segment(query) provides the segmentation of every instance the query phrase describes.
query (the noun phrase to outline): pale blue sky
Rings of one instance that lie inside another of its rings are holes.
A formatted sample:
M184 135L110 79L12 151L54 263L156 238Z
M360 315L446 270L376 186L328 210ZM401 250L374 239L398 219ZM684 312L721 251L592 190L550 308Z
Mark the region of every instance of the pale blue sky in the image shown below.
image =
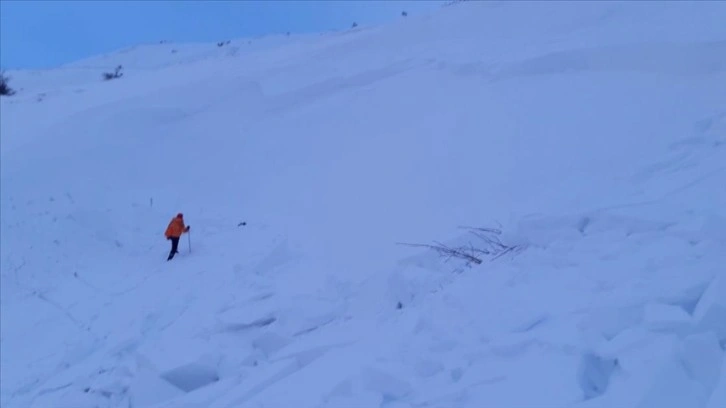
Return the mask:
M307 33L349 28L354 21L360 24L376 24L400 17L401 11L405 10L411 15L436 9L446 1L423 0L413 1L375 0L361 1L305 1L299 0L277 1L195 1L187 0L165 1L113 1L109 0L61 1L1 0L0 5L0 66L7 69L50 67L137 44L165 40L177 42L206 41L214 42L228 39L288 32Z

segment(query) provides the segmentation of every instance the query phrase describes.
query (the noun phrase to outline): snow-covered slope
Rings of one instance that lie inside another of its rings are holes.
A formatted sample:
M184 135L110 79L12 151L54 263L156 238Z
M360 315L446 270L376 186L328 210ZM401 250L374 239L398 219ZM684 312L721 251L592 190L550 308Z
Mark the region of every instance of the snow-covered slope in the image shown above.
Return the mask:
M142 46L46 71L8 73L19 94L1 99L1 403L3 407L554 407L718 408L726 405L726 26L725 2L461 2L425 16L403 18L393 24L314 36L233 40L228 44L159 44ZM169 219L181 210L192 229L177 258L166 263L169 244L162 236ZM496 251L476 254L482 263L469 263L398 243L434 243ZM499 229L484 235L503 244L494 247L461 226ZM123 64L123 78L101 82L101 74Z

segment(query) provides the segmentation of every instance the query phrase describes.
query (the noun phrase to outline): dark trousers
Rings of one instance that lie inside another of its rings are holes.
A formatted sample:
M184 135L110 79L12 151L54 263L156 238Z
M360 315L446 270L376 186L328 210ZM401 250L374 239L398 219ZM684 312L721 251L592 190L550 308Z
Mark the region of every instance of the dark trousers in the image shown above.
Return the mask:
M179 237L170 237L171 242L172 246L167 260L171 260L178 251L177 248L178 250Z

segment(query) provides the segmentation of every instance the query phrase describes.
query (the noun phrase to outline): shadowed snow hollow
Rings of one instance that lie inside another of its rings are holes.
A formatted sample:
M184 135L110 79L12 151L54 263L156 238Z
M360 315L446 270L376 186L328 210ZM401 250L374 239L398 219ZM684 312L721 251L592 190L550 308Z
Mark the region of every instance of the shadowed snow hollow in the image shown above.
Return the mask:
M229 45L169 43L141 46L45 71L9 72L16 95L1 98L1 399L2 407L377 407L609 407L716 408L725 406L726 276L726 4L718 2L456 2L429 15L411 16L388 25L320 35L232 40ZM180 242L180 255L166 263L169 244L162 235L170 218L181 210L192 229ZM123 77L103 82L101 74L123 64Z

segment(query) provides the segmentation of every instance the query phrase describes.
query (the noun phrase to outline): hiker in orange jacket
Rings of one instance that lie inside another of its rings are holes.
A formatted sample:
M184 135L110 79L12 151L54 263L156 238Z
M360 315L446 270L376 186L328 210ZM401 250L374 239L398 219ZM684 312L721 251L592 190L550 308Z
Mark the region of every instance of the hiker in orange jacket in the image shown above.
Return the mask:
M171 240L172 244L171 250L167 261L171 260L178 251L178 246L179 240L182 234L187 232L190 230L190 226L185 226L182 213L178 213L176 217L171 220L165 232L166 240Z

